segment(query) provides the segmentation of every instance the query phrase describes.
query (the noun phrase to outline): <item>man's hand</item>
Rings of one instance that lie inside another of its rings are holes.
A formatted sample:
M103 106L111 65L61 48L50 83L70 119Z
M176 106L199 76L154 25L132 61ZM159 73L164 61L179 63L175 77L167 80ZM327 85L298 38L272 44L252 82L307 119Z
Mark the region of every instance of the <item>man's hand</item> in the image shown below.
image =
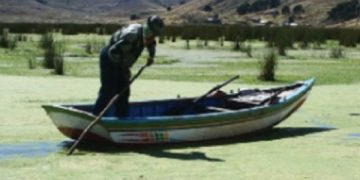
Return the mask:
M147 61L146 66L150 66L154 63L154 59L150 57L147 59Z

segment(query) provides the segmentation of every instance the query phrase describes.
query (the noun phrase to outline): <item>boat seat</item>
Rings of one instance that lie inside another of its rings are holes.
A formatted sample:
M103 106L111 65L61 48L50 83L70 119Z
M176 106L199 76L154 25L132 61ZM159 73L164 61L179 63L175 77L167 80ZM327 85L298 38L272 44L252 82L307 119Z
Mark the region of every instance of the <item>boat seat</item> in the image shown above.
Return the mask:
M234 110L224 108L220 107L209 106L205 108L207 109L205 110L208 110L218 112L234 112Z
M251 101L246 101L236 98L231 98L227 100L230 102L241 104L253 106L257 106L261 104L261 102Z

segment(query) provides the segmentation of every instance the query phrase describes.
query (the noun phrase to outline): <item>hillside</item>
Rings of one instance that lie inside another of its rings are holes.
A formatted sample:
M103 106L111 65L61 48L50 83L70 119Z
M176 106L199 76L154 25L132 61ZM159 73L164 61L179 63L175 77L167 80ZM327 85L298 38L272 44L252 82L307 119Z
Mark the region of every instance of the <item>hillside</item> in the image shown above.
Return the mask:
M130 15L135 14L141 17L150 14L159 14L166 11L166 7L179 4L180 0L0 0L0 18L2 22L65 22L100 23L107 22L111 23L127 21Z
M211 21L213 23L239 23L255 25L271 24L275 25L279 25L290 22L302 25L353 26L359 23L353 15L360 12L360 11L353 8L360 8L360 4L355 5L351 4L346 7L342 6L337 11L332 13L332 19L329 19L329 12L343 2L357 1L355 0L329 0L325 1L321 0L0 0L0 22L51 22L56 23L63 22L86 23L128 23L131 15L140 20L151 14L159 14L166 20L167 24L202 23ZM342 13L346 13L352 11L350 16L344 15L345 18L337 18L337 16L341 17Z
M187 23L199 23L208 21L209 18L216 19L217 17L224 23L242 23L249 24L272 23L276 25L279 25L289 21L293 21L298 24L307 25L329 25L344 24L344 21L338 22L328 21L328 12L342 2L348 2L351 0L329 0L325 1L321 0L195 0L197 1L192 1L172 11L166 13L166 21L178 24ZM289 14L284 14L283 10L286 9L286 5L290 11ZM345 20L349 23L354 23L354 19L349 20ZM243 10L250 7L254 7L248 11ZM249 6L244 5L248 2ZM241 6L245 8L240 9Z

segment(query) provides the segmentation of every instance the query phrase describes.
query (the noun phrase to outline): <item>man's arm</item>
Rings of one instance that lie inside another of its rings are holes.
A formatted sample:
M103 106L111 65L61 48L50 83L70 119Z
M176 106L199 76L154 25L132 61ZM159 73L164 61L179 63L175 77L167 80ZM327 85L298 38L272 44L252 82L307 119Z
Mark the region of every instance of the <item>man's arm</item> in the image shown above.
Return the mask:
M149 66L153 64L154 62L154 60L156 52L156 41L153 41L152 43L147 46L147 48L149 56L147 60L147 66Z

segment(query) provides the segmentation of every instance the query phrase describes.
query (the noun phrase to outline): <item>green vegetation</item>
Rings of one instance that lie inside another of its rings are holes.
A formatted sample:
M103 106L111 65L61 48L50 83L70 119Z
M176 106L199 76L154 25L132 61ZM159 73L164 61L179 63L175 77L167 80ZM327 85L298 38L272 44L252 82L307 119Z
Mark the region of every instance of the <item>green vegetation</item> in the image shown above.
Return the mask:
M233 43L228 41L223 42L223 46L217 41L208 41L208 46L196 46L197 40L178 41L174 43L167 41L163 44L159 44L158 55L155 65L148 69L148 73L141 78L150 79L184 81L204 81L219 82L226 78L235 74L241 74L239 82L248 84L249 83L261 84L262 82L257 79L259 75L259 60L262 60L267 48L267 43L258 41L248 41L241 43L241 51L232 51ZM318 84L346 84L359 82L360 70L360 61L357 60L359 47L346 47L339 45L334 46L335 42L329 41L322 44L322 49L312 49L315 43L308 43L308 48L303 48L300 43L294 44L287 51L287 55L278 58L278 69L276 72L277 83L287 83L301 79L306 79L310 77L316 77ZM67 76L82 77L98 77L99 70L98 65L98 52L102 43L107 41L110 36L96 35L89 35L83 34L75 36L61 36L57 38L63 42L64 55L64 72ZM26 35L33 41L22 41L18 42L18 47L12 51L7 49L0 49L0 74L15 75L40 76L51 76L51 70L40 68L29 68L29 66L36 66L43 62L43 50L36 45L42 38L37 35ZM97 48L92 53L88 53L85 47L89 42L93 42ZM145 51L140 60L135 66L139 66L145 63L146 55ZM183 44L188 44L192 49L187 49ZM333 55L337 55L335 59ZM333 47L338 47L333 50Z
M342 58L345 56L343 50L343 48L339 46L335 47L333 47L330 51L330 57L333 58L337 59Z
M85 47L85 49L86 53L91 54L97 53L100 52L101 48L105 47L106 44L104 40L100 39L99 39L96 37L92 37L90 36L87 40Z
M12 50L16 48L18 39L14 36L9 33L9 29L3 29L3 31L1 35L0 36L0 47L5 48Z
M274 49L270 49L269 52L266 53L263 60L260 62L261 67L260 68L260 74L258 78L265 81L274 81L275 79L275 73L277 66L277 55Z
M56 40L54 36L57 35L52 32L48 32L44 34L43 34L40 41L39 46L44 50L43 61L43 66L46 68L50 69L54 69L54 73L58 75L64 75L64 59L63 55L65 50L64 47L63 43L58 40ZM29 65L31 64L30 62Z

